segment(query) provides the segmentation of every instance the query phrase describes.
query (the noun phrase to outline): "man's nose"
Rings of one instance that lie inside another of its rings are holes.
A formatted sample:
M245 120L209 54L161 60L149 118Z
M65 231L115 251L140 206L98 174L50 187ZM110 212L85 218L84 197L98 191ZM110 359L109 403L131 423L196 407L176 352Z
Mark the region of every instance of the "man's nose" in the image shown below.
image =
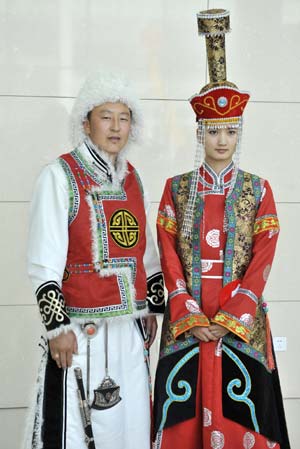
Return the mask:
M113 117L111 121L111 129L115 131L119 131L120 129L120 121L118 117Z

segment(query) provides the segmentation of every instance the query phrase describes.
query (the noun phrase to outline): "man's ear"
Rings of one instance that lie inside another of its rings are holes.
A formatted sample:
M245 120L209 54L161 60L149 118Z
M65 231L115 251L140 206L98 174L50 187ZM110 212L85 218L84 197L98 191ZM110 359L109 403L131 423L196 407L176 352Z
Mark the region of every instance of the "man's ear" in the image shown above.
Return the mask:
M85 119L83 123L84 130L87 135L91 134L90 133L90 123L88 119Z

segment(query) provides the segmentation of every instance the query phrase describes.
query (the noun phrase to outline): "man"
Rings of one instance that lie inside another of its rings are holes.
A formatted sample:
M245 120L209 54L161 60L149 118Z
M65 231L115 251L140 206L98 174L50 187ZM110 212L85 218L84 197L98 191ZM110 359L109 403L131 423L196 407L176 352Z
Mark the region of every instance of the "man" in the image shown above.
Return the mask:
M48 449L118 448L137 449L150 449L150 395L148 382L147 351L155 337L157 326L154 314L164 312L163 284L160 266L146 219L143 188L136 170L125 158L132 141L138 138L141 128L141 116L138 101L127 82L120 77L96 73L87 80L76 99L72 113L72 129L74 149L44 168L37 182L32 203L28 255L28 269L36 294L42 318L46 328L49 346L41 366L32 432L28 439L28 447Z
M242 114L249 98L248 94L226 80L225 59L225 32L229 30L229 11L211 10L198 13L199 33L206 35L211 82L190 100L199 126L197 131L198 143L195 170L168 180L160 203L157 224L162 266L169 297L164 319L159 363L156 376L155 397L155 449L246 449L257 448L290 449L289 445L280 388L266 306L262 294L273 260L279 229L274 200L269 182L239 169L240 140L242 128ZM204 151L204 163L199 167L202 156Z

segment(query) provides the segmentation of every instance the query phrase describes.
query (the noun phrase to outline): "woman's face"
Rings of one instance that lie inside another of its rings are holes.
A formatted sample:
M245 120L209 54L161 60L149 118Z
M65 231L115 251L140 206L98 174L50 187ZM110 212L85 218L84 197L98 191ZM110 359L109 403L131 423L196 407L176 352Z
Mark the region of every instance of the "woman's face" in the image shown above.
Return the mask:
M238 137L238 131L236 128L232 128L229 124L226 128L205 129L205 160L209 165L213 165L217 162L223 162L224 166L228 165L231 161L236 148Z

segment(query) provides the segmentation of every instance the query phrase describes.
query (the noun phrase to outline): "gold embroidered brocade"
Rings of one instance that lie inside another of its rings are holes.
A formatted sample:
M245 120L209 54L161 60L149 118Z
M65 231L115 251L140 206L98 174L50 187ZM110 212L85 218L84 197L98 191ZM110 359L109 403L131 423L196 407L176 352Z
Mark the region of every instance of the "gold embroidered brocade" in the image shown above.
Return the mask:
M258 351L264 354L267 359L266 329L266 316L262 306L263 301L261 297L256 308L256 314L254 324L249 339L249 345Z
M252 252L253 228L256 215L256 204L252 185L251 174L244 172L244 183L242 191L238 199L234 204L234 211L236 219L236 223L234 247L234 252L232 272L233 273L232 280L238 279L242 279L251 260Z
M191 173L187 173L182 176L179 184L175 204L176 210L176 214L178 229L177 251L180 257L183 266L186 279L187 289L190 294L192 293L192 244L191 240L184 237L181 231L183 223L185 212L187 206L189 194L189 181L191 177Z
M230 29L230 21L229 14L222 17L222 13L226 10L215 10L203 11L199 14L197 19L198 23L198 28L199 34L204 34L206 38L206 44L208 63L210 82L213 83L226 80L226 66L225 43L225 35ZM209 13L209 15L205 17L205 13Z

